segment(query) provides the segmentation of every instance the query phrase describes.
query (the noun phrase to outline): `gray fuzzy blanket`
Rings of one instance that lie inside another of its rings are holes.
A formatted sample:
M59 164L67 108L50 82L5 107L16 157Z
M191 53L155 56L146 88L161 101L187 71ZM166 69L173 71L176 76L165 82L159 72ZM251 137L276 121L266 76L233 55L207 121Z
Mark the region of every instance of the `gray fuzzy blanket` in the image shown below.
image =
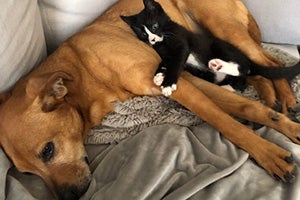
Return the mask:
M102 144L118 142L123 139L136 134L142 130L148 127L157 125L170 123L185 126L189 126L198 125L202 123L202 121L192 113L186 109L176 102L163 96L152 97L146 96L141 97L136 97L124 102L115 102L115 110L104 118L101 125L91 130L86 139L86 144Z

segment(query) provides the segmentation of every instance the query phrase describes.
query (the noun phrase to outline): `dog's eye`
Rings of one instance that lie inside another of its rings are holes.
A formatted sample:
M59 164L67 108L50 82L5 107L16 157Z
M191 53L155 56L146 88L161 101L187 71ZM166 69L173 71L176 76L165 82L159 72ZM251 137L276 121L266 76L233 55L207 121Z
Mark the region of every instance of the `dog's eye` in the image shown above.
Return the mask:
M44 147L41 153L40 152L40 156L44 162L48 162L54 155L55 149L54 143L52 142L48 142Z

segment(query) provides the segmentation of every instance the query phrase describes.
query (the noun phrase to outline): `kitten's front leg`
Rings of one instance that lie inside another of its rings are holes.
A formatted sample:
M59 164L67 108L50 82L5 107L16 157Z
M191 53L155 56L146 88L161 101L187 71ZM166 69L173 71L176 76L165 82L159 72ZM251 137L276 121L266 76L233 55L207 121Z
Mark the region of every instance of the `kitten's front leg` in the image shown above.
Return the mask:
M176 73L174 72L176 71L169 71L165 73L164 79L162 85L161 83L162 94L165 96L170 96L174 90L175 91L177 88L177 84L176 84L178 79L178 75L180 74Z
M170 86L165 86L167 87L161 86L162 92L163 95L166 96L170 96L171 95L173 91L177 90L177 84L173 83L175 84L173 84Z
M165 75L167 68L161 63L158 68L153 79L154 84L158 86L161 86L162 92L163 95L166 96L170 96L174 90L175 91L177 89L177 85L175 84L170 85L172 86L162 86L163 83L165 79Z
M158 86L161 86L163 82L165 77L165 73L167 68L165 67L163 63L160 63L160 64L157 70L156 71L155 75L153 79L154 84Z
M162 90L162 94L165 96L170 96L177 88L177 82L180 74L183 69L189 53L188 48L186 43L183 43L179 41L179 43L177 43L175 50L173 46L167 48L167 52L161 53L160 54L162 58L162 61L159 66L156 72L154 79L153 79L155 84L160 85ZM168 56L163 56L166 55Z

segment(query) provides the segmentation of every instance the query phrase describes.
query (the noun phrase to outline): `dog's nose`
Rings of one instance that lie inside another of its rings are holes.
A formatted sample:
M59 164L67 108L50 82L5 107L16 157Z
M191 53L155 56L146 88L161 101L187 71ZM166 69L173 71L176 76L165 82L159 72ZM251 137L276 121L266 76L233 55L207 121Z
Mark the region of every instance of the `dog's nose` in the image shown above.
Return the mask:
M62 188L61 187L58 191L57 189L58 199L61 200L76 200L80 199L81 196L87 191L89 184L86 185L86 186L79 189L78 187L74 186Z
M55 191L59 200L77 200L88 190L91 180L91 175L90 173L80 179L78 181L79 184L71 184L67 186L66 184L63 184L60 186L57 185L55 188ZM86 155L85 157L87 158Z
M59 193L59 200L78 200L80 197L81 196L79 192L74 188L66 190L65 190Z

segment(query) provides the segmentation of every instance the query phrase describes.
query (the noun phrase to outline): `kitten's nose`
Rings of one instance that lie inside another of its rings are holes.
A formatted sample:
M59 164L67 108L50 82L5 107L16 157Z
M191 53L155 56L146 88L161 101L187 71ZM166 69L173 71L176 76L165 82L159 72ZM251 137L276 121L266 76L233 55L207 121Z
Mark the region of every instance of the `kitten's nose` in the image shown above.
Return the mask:
M149 37L149 41L155 42L155 37Z

